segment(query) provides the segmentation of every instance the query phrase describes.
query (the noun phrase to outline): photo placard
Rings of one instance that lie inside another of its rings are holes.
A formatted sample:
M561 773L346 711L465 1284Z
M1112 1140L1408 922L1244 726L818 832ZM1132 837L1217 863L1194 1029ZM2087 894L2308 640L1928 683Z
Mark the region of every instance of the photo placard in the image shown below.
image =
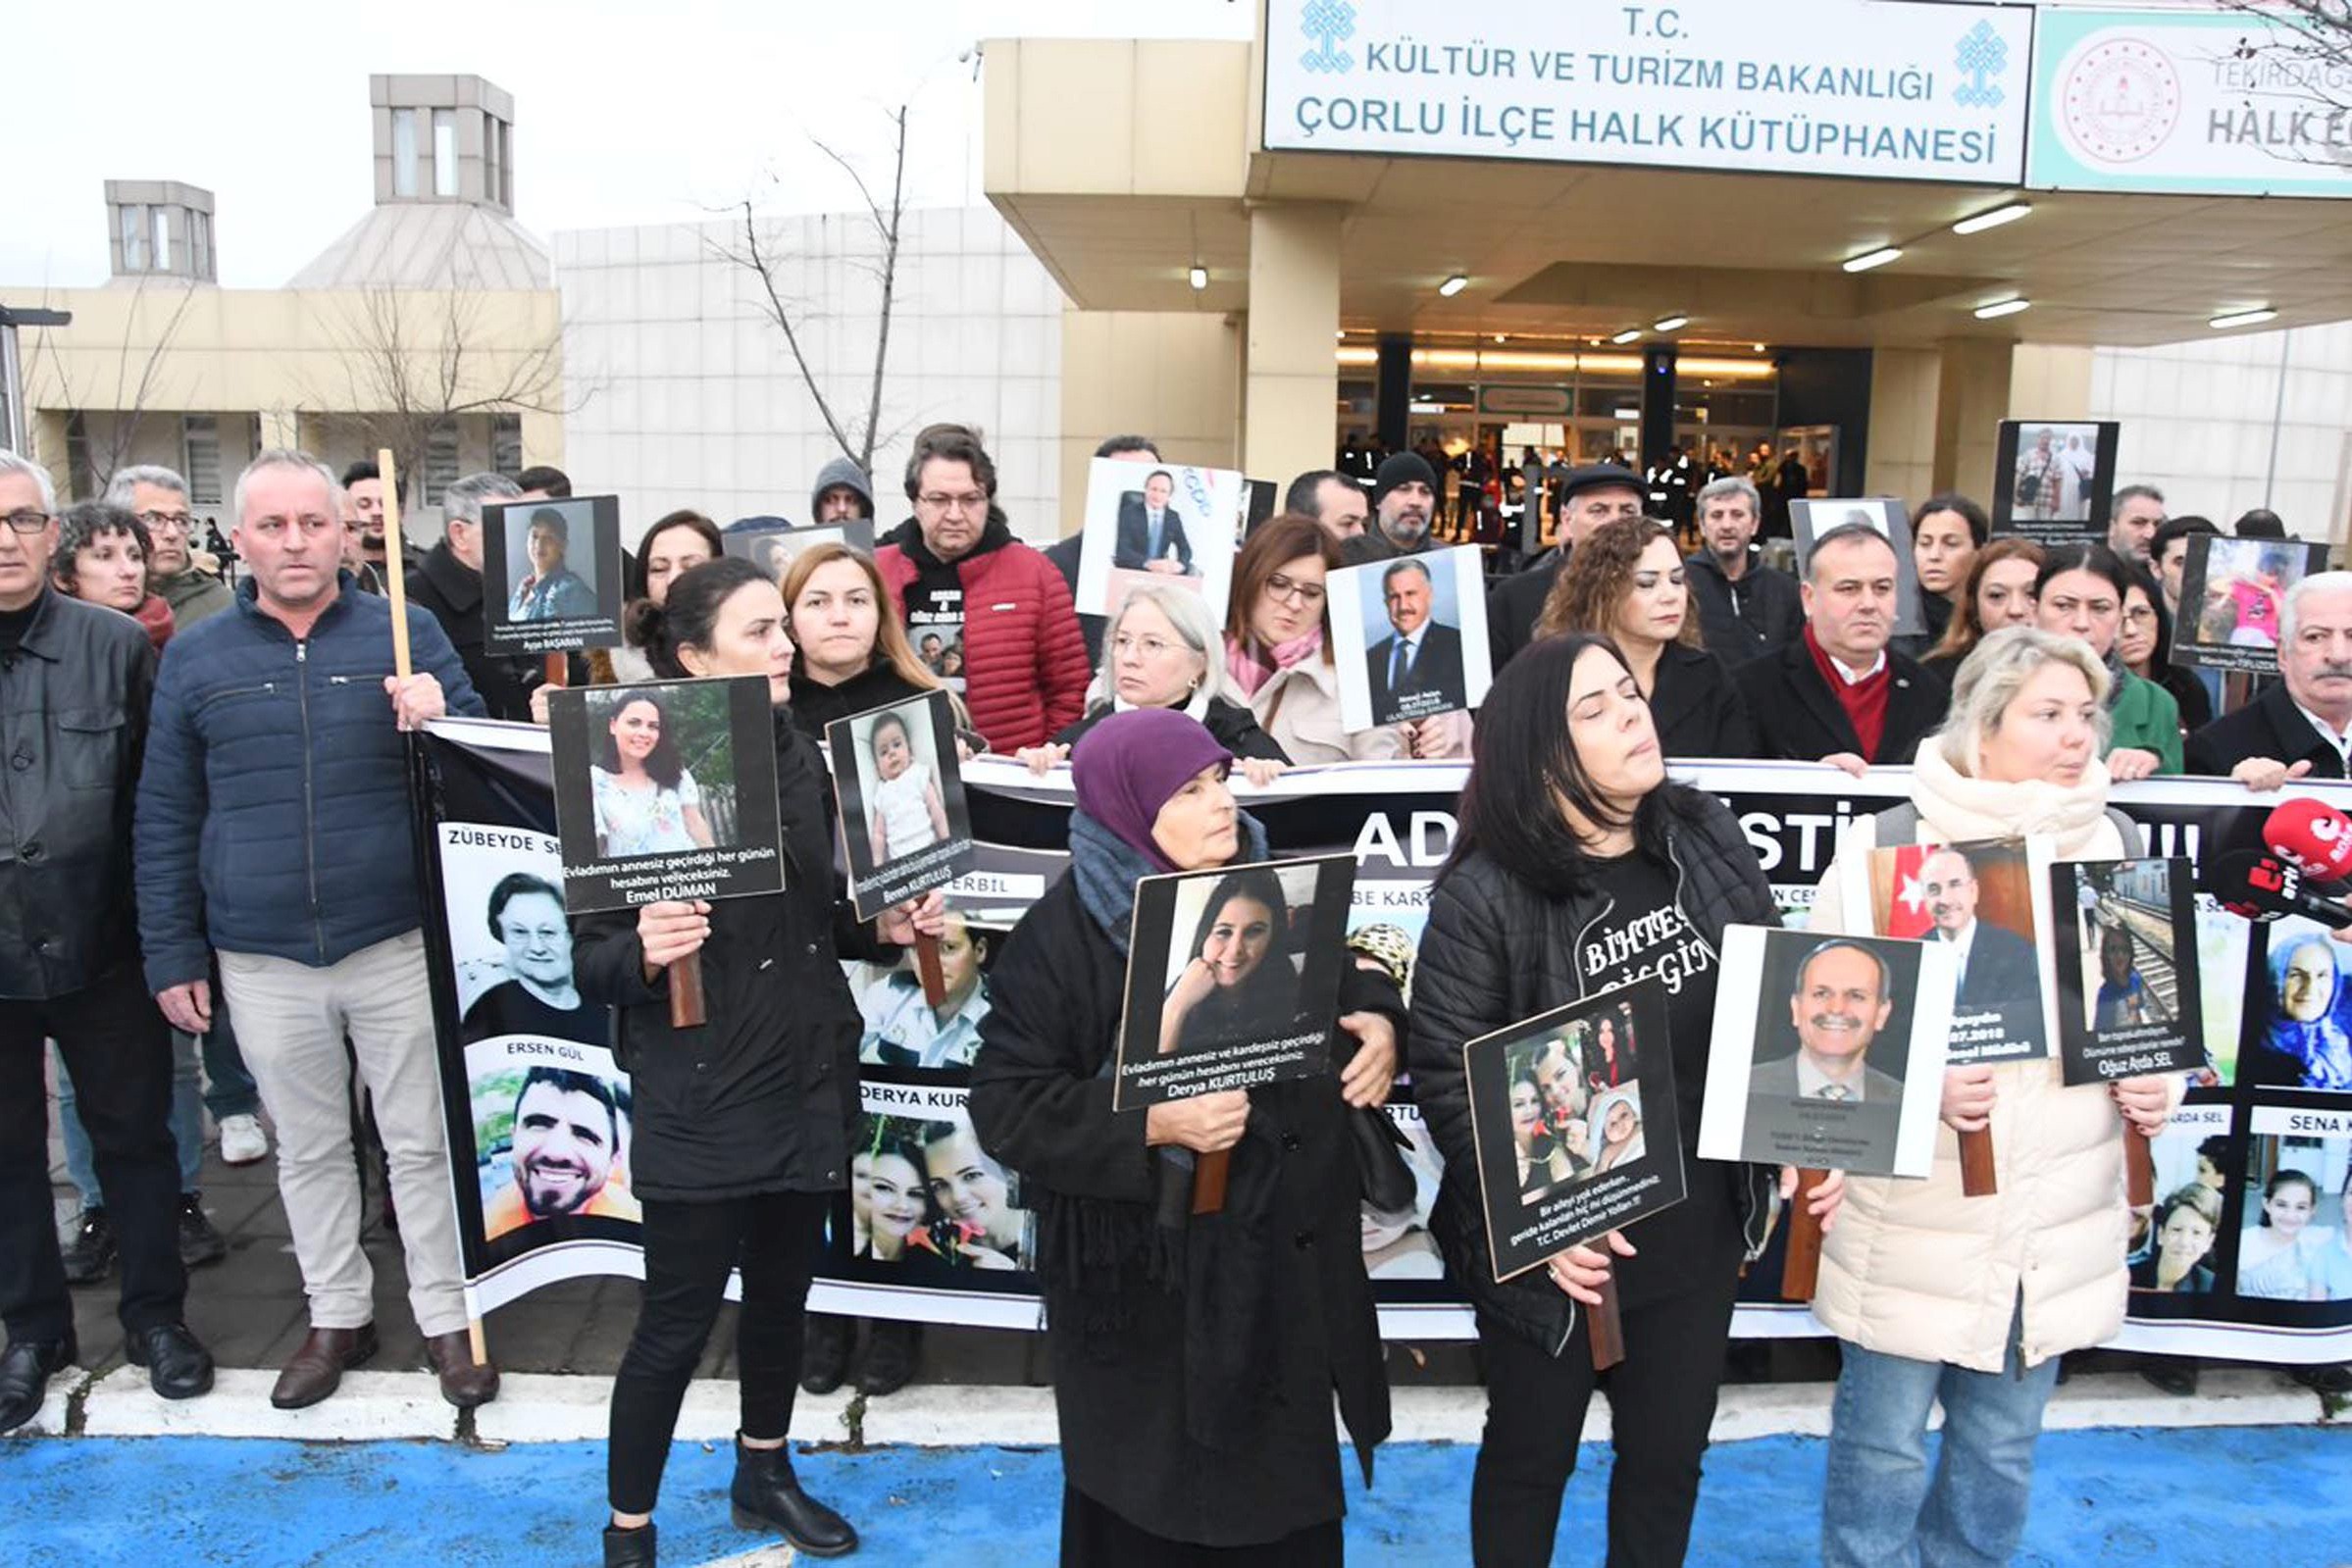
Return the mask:
M1867 912L1870 935L1925 940L1951 949L1958 978L1947 1059L1953 1066L2049 1055L2056 1031L2048 967L2041 955L2053 945L2048 842L2040 838L1954 843L1916 843L1880 847L1847 864L1846 908Z
M486 639L491 654L535 656L620 645L624 565L618 497L605 495L486 503L481 524Z
M1344 944L1355 872L1354 856L1344 854L1218 868L1139 880L1132 925L1125 1005L1115 1067L1114 1108L1121 1110L1314 1075L1329 1065L1341 976L1350 959Z
M1853 499L1790 499L1789 506L1796 552L1795 576L1802 582L1808 578L1814 541L1831 531L1852 525L1869 528L1886 539L1895 554L1897 594L1893 634L1922 634L1926 629L1921 603L1908 511L1902 499L1875 497Z
M1216 621L1225 618L1236 543L1248 507L1248 481L1238 471L1099 457L1090 463L1075 599L1077 613L1113 617L1136 586L1178 584L1202 594Z
M1343 727L1353 733L1479 707L1492 683L1492 657L1487 629L1482 551L1477 545L1461 545L1337 570L1328 574L1329 618Z
M784 885L772 711L767 680L748 676L551 690L549 739L566 908L577 913L675 900L705 900L775 892Z
M2283 607L2287 592L2306 577L2326 571L2326 545L2295 539L2238 538L2200 533L2187 538L2179 613L2174 626L2171 663L2181 666L2275 677Z
M2064 1080L2070 1087L2154 1073L2193 1072L2208 1066L2198 963L2198 931L2194 865L2187 858L2142 858L2057 862L2051 866L2052 909L2061 929L2055 945L2059 1040Z
M722 533L722 543L726 554L747 560L773 581L780 583L799 554L817 543L840 542L871 556L875 548L876 527L871 519L854 519L833 524L742 530Z
M1464 1043L1463 1056L1484 1215L1498 1284L1537 1267L1556 1255L1678 1203L1685 1197L1683 1140L1672 1079L1665 988L1655 978L1619 986Z
M952 703L945 691L936 691L832 722L825 733L833 767L851 899L860 920L868 920L926 891L952 883L975 863L975 849L956 744Z
M1701 1158L1841 1170L1863 1175L1925 1177L1932 1166L1957 970L1955 955L1943 944L1866 936L1835 936L1736 924L1726 929L1698 1147Z
M2104 541L2111 515L2120 423L2042 419L2002 421L1999 428L1991 525L1994 534L2013 534L2048 546Z

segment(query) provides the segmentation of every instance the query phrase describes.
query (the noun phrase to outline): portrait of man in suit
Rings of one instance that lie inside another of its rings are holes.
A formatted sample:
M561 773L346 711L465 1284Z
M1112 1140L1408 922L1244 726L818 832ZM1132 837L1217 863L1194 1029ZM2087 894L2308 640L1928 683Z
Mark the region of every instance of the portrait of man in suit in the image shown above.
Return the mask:
M1868 1064L1869 1047L1888 1022L1894 1007L1892 979L1885 961L1873 949L1853 940L1830 938L1815 946L1798 966L1789 1002L1791 1025L1798 1041L1797 1052L1756 1065L1749 1080L1750 1097L1897 1107L1902 1093L1901 1080ZM1777 1031L1760 1031L1760 1045L1764 1045Z
M1458 628L1434 618L1435 588L1430 567L1418 557L1407 557L1392 563L1382 575L1383 600L1392 633L1367 649L1366 666L1374 725L1384 725L1465 708L1467 703L1461 637Z
M1199 576L1181 515L1170 505L1176 484L1171 472L1157 468L1147 476L1142 492L1125 492L1120 499L1113 558L1113 568L1184 576Z
M1930 853L1919 865L1919 893L1939 940L1952 945L1960 962L1956 1011L1962 1014L1984 1012L2035 999L2039 992L2039 972L2032 943L2018 934L1977 918L1982 886L1975 868L1963 850L1946 845Z

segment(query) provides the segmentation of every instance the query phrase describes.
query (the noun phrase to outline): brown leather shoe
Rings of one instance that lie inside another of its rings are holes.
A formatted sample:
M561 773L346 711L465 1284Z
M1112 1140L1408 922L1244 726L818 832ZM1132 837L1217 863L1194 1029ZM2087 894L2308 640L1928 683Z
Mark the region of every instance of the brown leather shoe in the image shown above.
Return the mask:
M271 1395L274 1407L290 1410L308 1407L325 1399L337 1391L343 1371L362 1364L376 1353L379 1341L372 1324L355 1329L311 1329L299 1348L283 1367Z
M425 1340L427 1356L437 1376L443 1399L459 1409L475 1408L495 1398L499 1390L499 1374L493 1363L474 1363L469 1331L459 1330Z

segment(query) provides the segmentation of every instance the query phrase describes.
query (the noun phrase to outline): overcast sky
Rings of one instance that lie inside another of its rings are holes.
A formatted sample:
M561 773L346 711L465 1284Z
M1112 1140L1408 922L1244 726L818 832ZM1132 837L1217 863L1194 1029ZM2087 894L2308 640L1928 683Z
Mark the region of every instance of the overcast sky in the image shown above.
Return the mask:
M887 177L887 108L912 102L908 191L916 206L979 202L980 95L966 52L985 36L1249 37L1257 4L1250 0L689 0L671 18L614 0L407 0L380 11L263 0L228 7L137 0L123 6L52 4L18 6L6 26L12 126L0 242L0 287L14 303L32 303L40 288L100 285L108 276L104 179L174 178L214 191L220 281L226 286L277 287L364 215L372 203L367 77L374 73L479 74L514 95L517 218L543 241L559 229L695 219L755 189L775 212L844 210L856 200L848 180L808 144L813 132Z

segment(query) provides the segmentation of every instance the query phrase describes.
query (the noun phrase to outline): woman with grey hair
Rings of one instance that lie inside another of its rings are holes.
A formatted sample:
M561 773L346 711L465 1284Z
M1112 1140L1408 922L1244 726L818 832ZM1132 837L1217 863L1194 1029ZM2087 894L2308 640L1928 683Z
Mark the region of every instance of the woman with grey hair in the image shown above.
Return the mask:
M2124 1138L2157 1136L2178 1098L2180 1080L2149 1077L2069 1087L2053 1056L1946 1070L1934 1171L1925 1181L1850 1178L1840 1226L1825 1239L1814 1314L1843 1341L1824 1496L1822 1555L1829 1568L1902 1561L2007 1562L2024 1529L2035 1442L2063 1352L2103 1342L2122 1328L2128 1283ZM1884 842L1962 843L2036 836L2064 859L2109 859L2145 852L2137 827L2109 808L2107 666L2081 639L2017 627L1989 633L1960 666L1947 724L1918 749L1910 804L1853 824L1819 885L1811 928L1826 934L1860 929L1840 898L1847 867ZM1973 1198L1963 1193L1958 1134L1991 1130L1999 1191ZM1946 1412L1939 1464L1927 1460L1927 1417L1939 1398Z
M1019 749L1018 756L1038 775L1063 762L1086 733L1110 713L1137 708L1166 708L1181 711L1202 724L1236 759L1237 765L1253 785L1263 787L1291 764L1289 755L1260 726L1228 675L1221 632L1202 595L1188 586L1151 584L1131 590L1107 628L1100 664L1088 692L1084 715L1044 745Z

